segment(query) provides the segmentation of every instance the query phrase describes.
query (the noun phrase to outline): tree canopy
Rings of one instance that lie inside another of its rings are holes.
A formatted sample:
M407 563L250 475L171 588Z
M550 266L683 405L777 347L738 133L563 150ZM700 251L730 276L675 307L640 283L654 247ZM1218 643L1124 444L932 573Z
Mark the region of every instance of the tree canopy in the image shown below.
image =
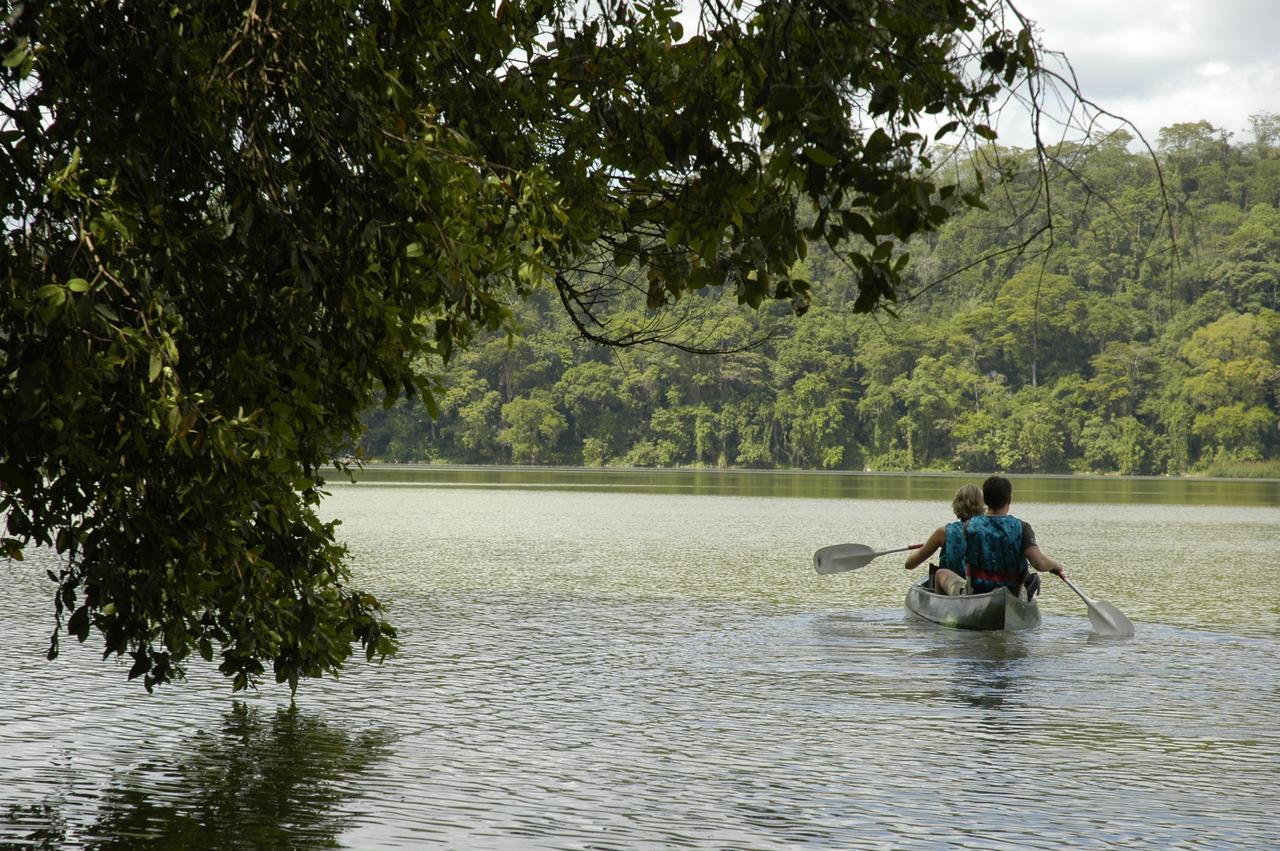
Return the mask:
M402 461L506 462L519 457L502 437L505 403L534 394L551 401L568 423L540 460L565 464L976 471L997 468L1020 473L1086 472L1140 474L1278 475L1280 458L1280 242L1275 237L1280 197L1270 187L1280 152L1275 140L1229 143L1210 160L1187 163L1198 155L1170 142L1155 160L1102 138L1058 151L1079 181L1055 184L1057 230L1044 233L1020 256L1010 250L1025 241L1014 226L1040 187L1019 175L1037 167L1036 156L1024 151L999 152L1017 173L983 209L964 210L914 243L897 322L854 313L847 294L857 283L829 246L816 241L800 268L812 281L812 310L800 321L775 307L744 316L708 303L725 347L763 339L752 349L713 358L654 348L623 353L573 342L574 328L555 304L532 298L517 314L527 331L514 350L498 335L477 339L443 375L451 403L432 421L410 403L367 412L363 444L368 457ZM1163 207L1155 163L1201 187L1175 196L1173 231L1155 227ZM1108 185L1108 204L1080 188ZM466 439L482 430L500 437L483 445ZM536 369L505 370L507 356ZM638 292L629 309L645 312Z
M584 337L624 345L660 338L669 328L653 311L632 324L610 320L617 294L639 287L651 311L710 287L754 308L775 299L802 313L810 303L809 281L795 270L813 239L831 246L853 274L849 298L859 312L896 300L907 264L904 241L940 227L958 204L982 204L983 170L939 171L933 145L995 136L987 118L1006 93L1041 81L1040 50L1027 23L1003 0L705 1L697 33L683 33L674 2L516 3L386 0L247 0L243 2L5 2L0 87L0 501L6 524L3 549L16 560L33 544L59 551L51 658L63 630L81 640L100 632L105 656L127 654L148 688L179 675L192 651L213 659L240 689L272 669L279 682L335 672L358 644L372 658L395 650L381 602L354 586L333 526L316 518L325 467L361 429L360 415L373 400L419 395L433 413L445 402L473 424L465 441L525 447L564 428L545 400L501 407L510 420L500 431L486 424L499 401L486 394L442 397L430 373L480 331L512 327L512 306L536 293L552 294ZM815 424L795 451L808 464L829 458ZM740 387L749 364L725 364L717 382ZM797 405L824 405L814 386L796 386ZM692 443L706 454L714 437L704 429Z

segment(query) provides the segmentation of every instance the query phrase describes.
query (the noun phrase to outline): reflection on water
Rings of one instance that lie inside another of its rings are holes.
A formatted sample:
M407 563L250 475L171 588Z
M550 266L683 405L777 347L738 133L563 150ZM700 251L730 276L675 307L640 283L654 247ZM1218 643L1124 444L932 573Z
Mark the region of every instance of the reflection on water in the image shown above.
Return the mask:
M944 519L948 501L820 499L362 484L335 487L325 509L343 520L361 583L389 601L405 646L385 667L355 665L339 680L303 684L295 711L282 687L234 701L214 672L196 664L190 684L149 696L89 648L71 648L53 665L42 660L49 608L43 572L50 554L34 554L30 564L0 564L0 762L0 844L40 847L543 848L1274 848L1280 720L1278 586L1262 584L1280 547L1280 510L1273 506L1023 503L1042 541L1091 595L1115 604L1137 623L1133 639L1096 640L1079 599L1057 583L1045 583L1042 627L1017 634L954 632L908 617L901 606L911 579L895 556L853 573L818 578L810 561L815 546L849 539L891 547L921 536Z
M183 753L155 755L111 777L111 782L87 800L70 787L96 778L81 777L72 763L56 797L32 803L9 804L0 811L1 838L41 848L86 847L96 849L134 848L141 844L156 847L249 848L330 847L352 817L338 808L352 799L352 783L374 763L384 758L392 739L389 734L352 735L290 707L266 712L237 701L217 729L195 731ZM144 750L148 733L147 720L140 717L132 727ZM80 824L88 804L96 815L90 824Z
M1003 632L992 634L963 632L956 635L947 634L932 648L916 655L921 658L946 658L953 663L953 682L950 694L956 700L980 710L1002 710L1032 672L1028 639L1024 634ZM1022 731L1008 730L1004 734L1015 735Z
M437 465L377 464L355 472L360 483L407 484L419 486L497 487L507 489L571 489L594 491L801 498L938 500L947 505L959 484L979 482L981 475L957 473L872 473L850 472L656 469L481 467ZM1280 505L1280 481L1194 478L1012 475L1017 500L1038 502L1209 505Z

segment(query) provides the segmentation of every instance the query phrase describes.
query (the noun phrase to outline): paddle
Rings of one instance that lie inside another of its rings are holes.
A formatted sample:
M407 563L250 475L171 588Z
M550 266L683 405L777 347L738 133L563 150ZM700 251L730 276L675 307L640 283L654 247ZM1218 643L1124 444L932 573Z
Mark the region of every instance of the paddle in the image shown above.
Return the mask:
M880 556L920 548L921 543L893 549L876 551L863 544L840 544L823 547L814 553L814 565L817 573L825 575L854 570L861 568Z
M1107 636L1134 636L1134 626L1126 616L1113 606L1108 603L1091 599L1066 576L1059 577L1084 601L1087 607L1089 619L1094 631L1100 635Z

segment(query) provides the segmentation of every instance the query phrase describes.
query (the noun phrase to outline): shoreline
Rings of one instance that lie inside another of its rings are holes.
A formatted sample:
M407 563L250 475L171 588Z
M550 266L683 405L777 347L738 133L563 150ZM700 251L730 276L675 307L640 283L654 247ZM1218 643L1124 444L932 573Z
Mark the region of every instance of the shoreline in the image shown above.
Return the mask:
M879 477L960 478L983 478L993 472L939 471L896 471L741 468L737 467L669 467L471 464L369 461L359 465L352 463L352 471L399 471L410 472L433 471L470 471L536 473L616 473L745 475L798 476L815 476L837 478ZM1278 477L1235 477L1186 474L1177 476L1163 475L1126 475L1115 473L1002 473L1010 479L1026 478L1072 480L1186 482L1280 483Z

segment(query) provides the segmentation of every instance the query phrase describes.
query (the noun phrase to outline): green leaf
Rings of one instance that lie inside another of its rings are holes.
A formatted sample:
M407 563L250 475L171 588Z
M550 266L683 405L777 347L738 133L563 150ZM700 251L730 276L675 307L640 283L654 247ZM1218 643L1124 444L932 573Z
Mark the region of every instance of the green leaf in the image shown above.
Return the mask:
M68 621L67 628L68 633L76 637L78 641L83 642L87 639L90 626L90 622L88 604L78 607Z
M811 160L819 165L826 167L835 166L838 162L837 158L828 152L821 148L816 146L805 147L804 154Z
M71 278L67 283L67 287L71 292L80 293L86 292L89 290L90 286L89 282L82 278Z
M17 46L10 51L5 57L3 61L3 66L9 68L15 68L23 64L26 60L28 56L28 41L25 36L17 38Z
M871 96L868 107L872 115L880 115L894 108L898 100L898 87L891 83L885 83L876 87Z
M956 130L959 126L959 122L954 120L945 123L935 132L934 137L935 140L939 140L944 136Z
M996 46L985 54L981 61L981 69L998 73L1004 70L1008 56L1007 51L1002 47Z
M876 240L876 234L873 227L866 217L856 212L846 210L841 212L841 222L846 229L861 236L866 242L875 244Z
M867 159L874 163L878 163L885 158L892 146L892 140L883 128L877 127L868 138L863 149Z
M134 663L131 667L127 679L132 680L145 673L150 669L150 661L149 656L144 652L140 651L133 654Z

